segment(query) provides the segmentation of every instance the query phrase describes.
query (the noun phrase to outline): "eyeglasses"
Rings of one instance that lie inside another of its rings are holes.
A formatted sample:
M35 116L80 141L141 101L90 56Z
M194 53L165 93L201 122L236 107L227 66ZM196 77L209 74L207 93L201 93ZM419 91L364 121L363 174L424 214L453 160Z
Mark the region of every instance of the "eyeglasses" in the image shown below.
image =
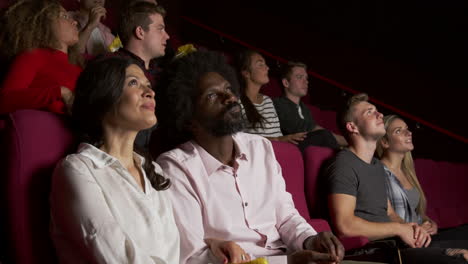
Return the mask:
M72 16L70 14L61 12L59 15L59 19L60 18L67 20L73 20Z

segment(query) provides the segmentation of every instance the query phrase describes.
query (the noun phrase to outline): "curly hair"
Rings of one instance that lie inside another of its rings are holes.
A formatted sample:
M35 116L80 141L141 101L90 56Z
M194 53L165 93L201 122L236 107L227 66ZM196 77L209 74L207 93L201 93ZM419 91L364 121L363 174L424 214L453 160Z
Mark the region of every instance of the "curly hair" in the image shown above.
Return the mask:
M176 60L172 63L161 81L161 87L157 89L158 93L156 97L157 101L157 113L159 121L159 127L162 131L161 137L166 145L166 150L171 149L184 142L190 140L193 136L189 128L191 122L194 116L196 102L198 95L198 82L203 75L209 72L215 72L219 74L230 83L232 92L237 96L239 95L239 86L235 71L231 66L227 64L224 56L217 52L211 51L196 51Z
M74 129L81 141L89 143L97 147L103 146L104 138L102 124L105 115L111 111L114 111L116 103L119 102L125 85L126 69L133 63L131 59L122 57L106 57L95 61L89 64L84 70L79 77L76 86L74 102L72 108L72 120ZM152 158L149 153L138 149L138 152L145 157L145 162L143 168L153 187L157 190L164 190L170 187L170 180L156 173Z
M59 46L52 27L55 19L59 17L61 4L56 0L38 0L34 1L28 0L19 0L8 8L2 15L0 42L2 46L1 50L6 58L11 58L22 52L36 48L55 48Z

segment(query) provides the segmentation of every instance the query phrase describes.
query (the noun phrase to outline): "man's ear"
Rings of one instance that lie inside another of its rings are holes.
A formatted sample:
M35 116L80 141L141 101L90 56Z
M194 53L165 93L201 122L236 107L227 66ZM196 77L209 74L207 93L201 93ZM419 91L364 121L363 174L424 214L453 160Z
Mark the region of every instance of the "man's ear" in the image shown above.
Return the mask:
M135 38L140 40L144 39L145 33L144 29L141 26L137 26L134 30L134 34Z
M359 132L358 128L357 127L354 122L347 122L346 125L346 130L351 134L355 134Z
M289 88L289 82L286 78L282 78L282 81L283 87L288 88Z
M250 79L250 72L245 70L243 70L242 69L241 74L245 79Z

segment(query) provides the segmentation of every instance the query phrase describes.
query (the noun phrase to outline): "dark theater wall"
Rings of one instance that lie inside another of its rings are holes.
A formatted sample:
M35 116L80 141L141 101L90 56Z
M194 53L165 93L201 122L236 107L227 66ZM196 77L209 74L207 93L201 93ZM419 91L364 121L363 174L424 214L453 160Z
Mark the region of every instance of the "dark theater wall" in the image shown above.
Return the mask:
M421 1L403 2L381 1L302 1L294 0L277 2L260 0L215 1L211 0L184 1L183 14L265 50L284 58L305 61L311 70L354 89L368 93L375 98L468 139L467 113L467 99L464 95L467 85L468 38L465 1ZM420 136L415 135L415 142L425 137L424 143L416 148L422 151L425 147L428 151L434 146L448 152L454 150L458 152L457 156L468 156L468 144L456 141L417 124L412 124L415 131L417 125ZM310 87L313 103L326 108L333 108L339 100L336 96L335 88L320 81L312 80ZM438 153L436 158L444 160L444 153ZM448 145L453 146L449 151Z

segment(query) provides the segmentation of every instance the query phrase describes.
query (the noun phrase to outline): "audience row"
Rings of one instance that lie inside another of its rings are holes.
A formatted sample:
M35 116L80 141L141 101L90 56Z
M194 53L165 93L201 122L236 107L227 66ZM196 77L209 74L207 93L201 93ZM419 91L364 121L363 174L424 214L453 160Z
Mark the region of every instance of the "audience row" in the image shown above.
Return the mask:
M299 63L289 63L282 76L285 97L272 99L260 93L260 88L268 82L268 67L259 52L247 51L238 56L238 75L222 56L214 52L194 52L174 60L162 70L160 58L166 54L168 35L165 31L164 9L154 3L135 1L122 11L118 34L123 47L118 52L101 54L84 65L81 54L85 53L93 57L107 50L115 38L100 21L105 16L104 1L83 1L78 16L80 24L56 1L20 1L5 11L3 23L6 30L1 36L10 47L5 54L14 59L0 92L0 114L30 108L70 115L74 129L81 142L76 153L69 155L59 162L53 175L50 200L51 216L51 234L61 263L243 263L259 257L280 256L270 259L271 263L344 263L344 247L332 232L318 232L296 211L291 195L285 190L285 183L270 140L286 141L298 145L302 151L310 144L342 149L325 171L330 220L339 236L365 236L372 240L393 239L397 240L403 262L448 263L464 263L468 258L468 230L465 226L439 233L437 224L425 215L425 196L415 174L410 152L413 148L411 134L403 120L393 116L385 119L364 95L353 96L337 117L343 137L317 125L309 111L300 100L308 92L306 65ZM153 159L158 151L149 147L152 136L162 130L168 151ZM375 148L381 161L374 157Z

